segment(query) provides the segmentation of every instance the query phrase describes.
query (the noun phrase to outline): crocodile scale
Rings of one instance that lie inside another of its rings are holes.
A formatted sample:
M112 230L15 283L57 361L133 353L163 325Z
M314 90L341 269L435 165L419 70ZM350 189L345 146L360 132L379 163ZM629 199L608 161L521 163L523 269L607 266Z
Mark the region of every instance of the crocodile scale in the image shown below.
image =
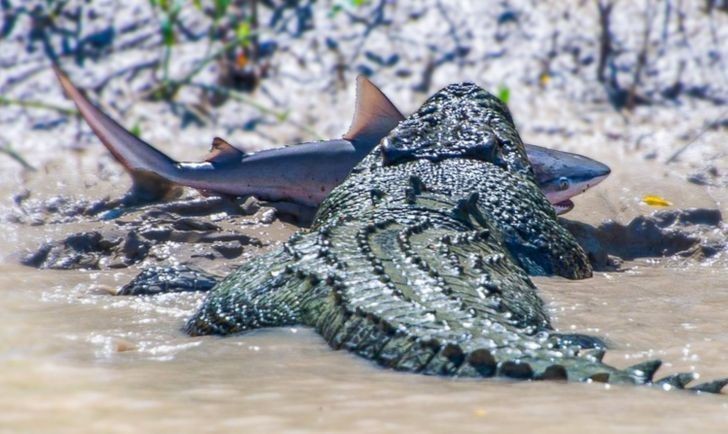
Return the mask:
M600 340L588 336L559 334L553 330L541 299L528 275L556 275L577 279L592 276L586 254L567 231L558 224L552 207L534 182L533 173L507 107L496 98L474 84L464 83L446 86L390 133L323 202L310 230L297 233L279 249L249 261L218 284L184 328L190 335L229 334L264 327L303 325L314 327L333 348L350 350L381 365L403 371L466 377L501 376L520 379L560 379L649 384L661 362L649 361L627 369L617 369L601 362ZM655 382L665 387L682 388L693 376L680 373ZM719 392L725 380L695 386L696 390Z

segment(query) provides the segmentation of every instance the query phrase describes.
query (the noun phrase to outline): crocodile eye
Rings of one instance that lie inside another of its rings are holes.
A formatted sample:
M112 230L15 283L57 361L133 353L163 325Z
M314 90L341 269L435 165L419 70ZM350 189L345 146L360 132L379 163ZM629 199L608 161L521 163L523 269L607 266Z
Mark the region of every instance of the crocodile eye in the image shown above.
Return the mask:
M561 177L558 181L558 185L559 191L563 191L568 189L570 184L569 180L565 177Z

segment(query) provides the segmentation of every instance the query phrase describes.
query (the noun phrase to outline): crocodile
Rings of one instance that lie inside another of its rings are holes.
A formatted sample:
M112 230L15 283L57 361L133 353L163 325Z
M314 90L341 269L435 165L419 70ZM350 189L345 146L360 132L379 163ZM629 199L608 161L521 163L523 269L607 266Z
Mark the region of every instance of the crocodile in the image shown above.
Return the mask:
M352 123L346 134L340 139L301 143L291 146L246 154L219 137L213 140L210 152L203 162L178 162L132 134L95 106L73 84L58 66L54 64L54 70L63 89L76 105L81 115L106 147L131 175L133 182L132 189L125 202L130 204L157 200L170 196L179 184L220 195L239 196L253 195L262 200L289 203L285 213L300 217L312 213L333 188L342 182L354 166L378 144L404 117L380 89L362 75L357 78L356 109ZM538 183L560 215L574 208L571 198L598 184L609 175L610 169L604 164L580 155L527 144L526 151L532 161Z
M658 385L663 388L686 388L693 374L674 374L657 381L652 378L661 363L655 359L622 369L603 363L604 346L598 338L555 331L530 275L557 275L572 279L588 278L592 272L584 251L557 221L555 213L537 183L507 106L474 83L451 84L428 99L419 110L401 122L355 167L349 177L324 200L310 229L295 233L281 248L248 261L217 284L183 327L189 335L226 335L266 327L301 325L313 327L335 349L346 349L388 368L424 374L464 377L504 377L514 379L546 379ZM720 393L728 378L694 386L691 390Z

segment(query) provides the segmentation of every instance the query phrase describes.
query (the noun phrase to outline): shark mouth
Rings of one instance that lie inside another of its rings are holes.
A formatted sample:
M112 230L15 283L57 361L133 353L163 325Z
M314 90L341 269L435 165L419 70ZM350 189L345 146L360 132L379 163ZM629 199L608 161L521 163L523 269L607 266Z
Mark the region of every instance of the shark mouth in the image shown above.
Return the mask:
M561 215L566 213L570 211L574 208L575 204L569 199L562 201L552 205L555 210L557 215Z

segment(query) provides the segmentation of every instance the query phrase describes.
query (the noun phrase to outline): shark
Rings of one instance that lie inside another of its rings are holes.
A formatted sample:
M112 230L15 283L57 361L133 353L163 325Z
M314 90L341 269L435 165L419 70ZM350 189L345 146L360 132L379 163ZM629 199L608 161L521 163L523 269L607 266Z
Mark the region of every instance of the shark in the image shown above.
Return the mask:
M365 156L405 118L387 96L367 78L361 75L356 78L356 99L354 116L349 130L339 139L306 142L288 146L249 153L241 150L218 136L213 139L210 151L203 161L195 162L176 161L132 133L92 103L71 81L61 68L54 64L53 68L63 90L76 106L81 116L106 148L131 176L132 186L129 195L137 201L147 202L165 199L179 186L191 187L204 193L237 197L252 196L267 202L287 202L297 205L287 211L293 214L310 214ZM532 165L536 181L558 214L563 214L575 208L571 198L582 193L603 181L610 173L610 168L602 163L578 154L526 144L526 154Z

